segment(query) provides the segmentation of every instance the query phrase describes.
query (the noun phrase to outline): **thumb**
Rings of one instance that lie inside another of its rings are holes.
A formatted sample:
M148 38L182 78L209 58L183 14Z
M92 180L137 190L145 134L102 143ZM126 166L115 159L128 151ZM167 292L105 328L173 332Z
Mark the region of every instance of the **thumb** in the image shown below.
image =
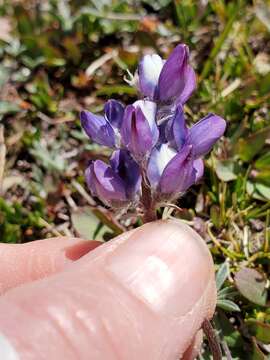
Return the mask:
M204 242L192 229L179 221L160 221L145 225L121 236L97 248L59 273L50 277L9 291L0 300L0 329L8 343L14 348L21 359L64 359L68 360L85 359L99 360L104 359L150 359L175 360L180 358L191 343L205 318L211 317L214 310L216 294L212 259Z

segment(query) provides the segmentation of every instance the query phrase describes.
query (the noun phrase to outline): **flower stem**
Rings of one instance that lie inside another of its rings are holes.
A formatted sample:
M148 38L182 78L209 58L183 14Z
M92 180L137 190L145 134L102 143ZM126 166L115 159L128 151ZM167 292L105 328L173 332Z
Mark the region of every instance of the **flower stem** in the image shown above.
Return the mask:
M147 180L146 175L145 177L143 173L142 176L142 195L141 200L143 207L143 218L142 216L143 223L151 222L157 220L157 216L154 203L152 197L151 188Z

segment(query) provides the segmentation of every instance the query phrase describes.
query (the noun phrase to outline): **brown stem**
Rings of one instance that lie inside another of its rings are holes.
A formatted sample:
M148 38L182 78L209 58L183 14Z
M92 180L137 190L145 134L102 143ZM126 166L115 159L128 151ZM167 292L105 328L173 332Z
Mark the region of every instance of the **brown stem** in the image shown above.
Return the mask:
M142 174L142 195L141 200L143 207L143 212L144 214L142 220L143 218L143 223L145 223L157 220L157 216L154 204L152 197L151 188L144 174Z
M209 320L205 320L202 325L202 328L208 340L209 347L213 356L213 360L222 360L222 353L220 345L214 330Z

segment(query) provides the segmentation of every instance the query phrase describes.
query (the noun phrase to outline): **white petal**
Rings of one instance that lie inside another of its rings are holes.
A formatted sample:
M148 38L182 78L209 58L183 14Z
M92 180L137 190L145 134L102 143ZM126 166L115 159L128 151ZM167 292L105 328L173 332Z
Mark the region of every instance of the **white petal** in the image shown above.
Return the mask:
M149 55L145 55L143 58L142 63L143 67L144 75L150 83L157 84L158 82L159 76L165 61L158 55L156 54L151 54Z
M145 95L150 97L154 97L155 89L158 83L159 78L164 62L164 61L160 56L156 54L151 54L153 55L148 55L144 56L140 64L140 78L142 89L141 89L145 94Z
M148 100L137 100L133 105L135 108L140 107L140 108L142 111L149 124L151 131L153 131L153 130L156 125L156 111L157 107L156 103Z
M153 188L157 187L164 169L172 158L177 154L177 152L166 144L162 144L160 147L156 148L152 151L148 166L147 172L148 178Z
M178 153L167 144L162 144L159 150L157 150L158 152L156 160L158 170L160 175L161 175L164 169L172 158Z

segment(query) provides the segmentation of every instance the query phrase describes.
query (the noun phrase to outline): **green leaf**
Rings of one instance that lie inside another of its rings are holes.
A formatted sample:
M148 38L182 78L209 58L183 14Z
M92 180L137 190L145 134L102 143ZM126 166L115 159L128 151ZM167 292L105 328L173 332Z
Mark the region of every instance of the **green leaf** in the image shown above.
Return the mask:
M104 208L100 207L95 207L97 208L92 209L93 214L98 217L102 224L106 225L114 232L115 236L118 235L119 235L125 231L125 229L115 220L110 211Z
M253 197L255 199L266 201L266 200L270 200L270 187L265 184L256 182L254 183L250 181L248 181L247 184L247 193Z
M2 87L7 81L9 77L10 70L4 66L0 64L0 88L2 88Z
M241 12L239 6L240 2L235 2L234 9L231 14L230 18L227 21L222 33L215 39L215 44L214 46L211 50L209 57L205 63L202 72L201 76L201 80L202 80L207 77L211 69L214 65L215 63L215 59L221 50L224 43L229 36L230 33L237 18L238 21L239 19L239 15Z
M261 170L256 173L256 181L259 183L261 183L269 187L270 187L270 167L267 169Z
M224 262L219 268L216 275L216 284L217 290L220 290L222 286L227 278L229 274L229 267L227 262Z
M265 25L269 32L270 32L270 13L269 6L266 1L265 4L263 1L259 2L258 3L255 7L255 13L259 20Z
M63 157L58 148L54 148L49 151L46 144L35 141L31 150L30 148L30 153L41 163L44 168L52 172L56 172L61 173L65 170L66 166L66 161Z
M90 240L96 239L97 240L103 240L109 236L112 237L113 233L111 229L105 225L101 223L98 217L93 213L91 208L86 206L72 212L71 217L72 223L75 230L78 235L79 236L85 239Z
M255 163L255 167L258 169L266 169L270 168L270 152L267 152L267 153L258 158L256 162Z
M160 10L166 6L172 1L170 0L158 0L154 1L150 0L144 0L142 1L153 7L153 9L157 11Z
M242 160L247 162L251 161L254 157L256 155L261 151L270 135L270 128L269 126L256 132L248 136L249 137L239 139L239 140L236 146L236 152Z
M240 332L232 325L224 312L219 310L217 313L217 316L215 316L215 323L221 335L224 339L228 345L232 353L233 358L244 359L242 352L244 344L244 342Z
M231 181L236 179L239 172L239 167L236 161L230 160L224 160L222 161L216 161L216 172L219 179L225 182Z
M241 311L238 305L233 302L233 301L225 299L218 299L217 302L217 306L222 309L226 311L231 312L235 311L239 312Z
M220 207L216 205L212 205L210 209L210 214L211 220L215 226L215 227L219 228L220 226L221 219L220 218Z
M218 299L222 300L227 298L231 298L235 297L238 293L238 291L236 291L234 286L228 286L230 287L226 287L218 291Z
M260 183L256 183L255 185L257 192L265 198L265 199L270 200L270 187L264 184Z
M235 278L235 282L236 286L241 294L247 299L255 304L262 306L266 306L267 297L266 284L266 280L264 276L255 269L244 268L236 273Z
M0 101L0 118L4 115L8 114L12 114L16 113L20 111L20 107L15 103L7 101Z
M256 337L257 339L265 344L270 344L270 324L267 324L260 321L258 321L254 319L250 319L245 322L245 324L246 324L250 334Z
M130 86L124 85L106 85L104 86L96 92L97 96L102 96L107 95L105 96L110 96L114 94L121 95L127 94L128 95L135 95L137 94L137 90L134 88Z

